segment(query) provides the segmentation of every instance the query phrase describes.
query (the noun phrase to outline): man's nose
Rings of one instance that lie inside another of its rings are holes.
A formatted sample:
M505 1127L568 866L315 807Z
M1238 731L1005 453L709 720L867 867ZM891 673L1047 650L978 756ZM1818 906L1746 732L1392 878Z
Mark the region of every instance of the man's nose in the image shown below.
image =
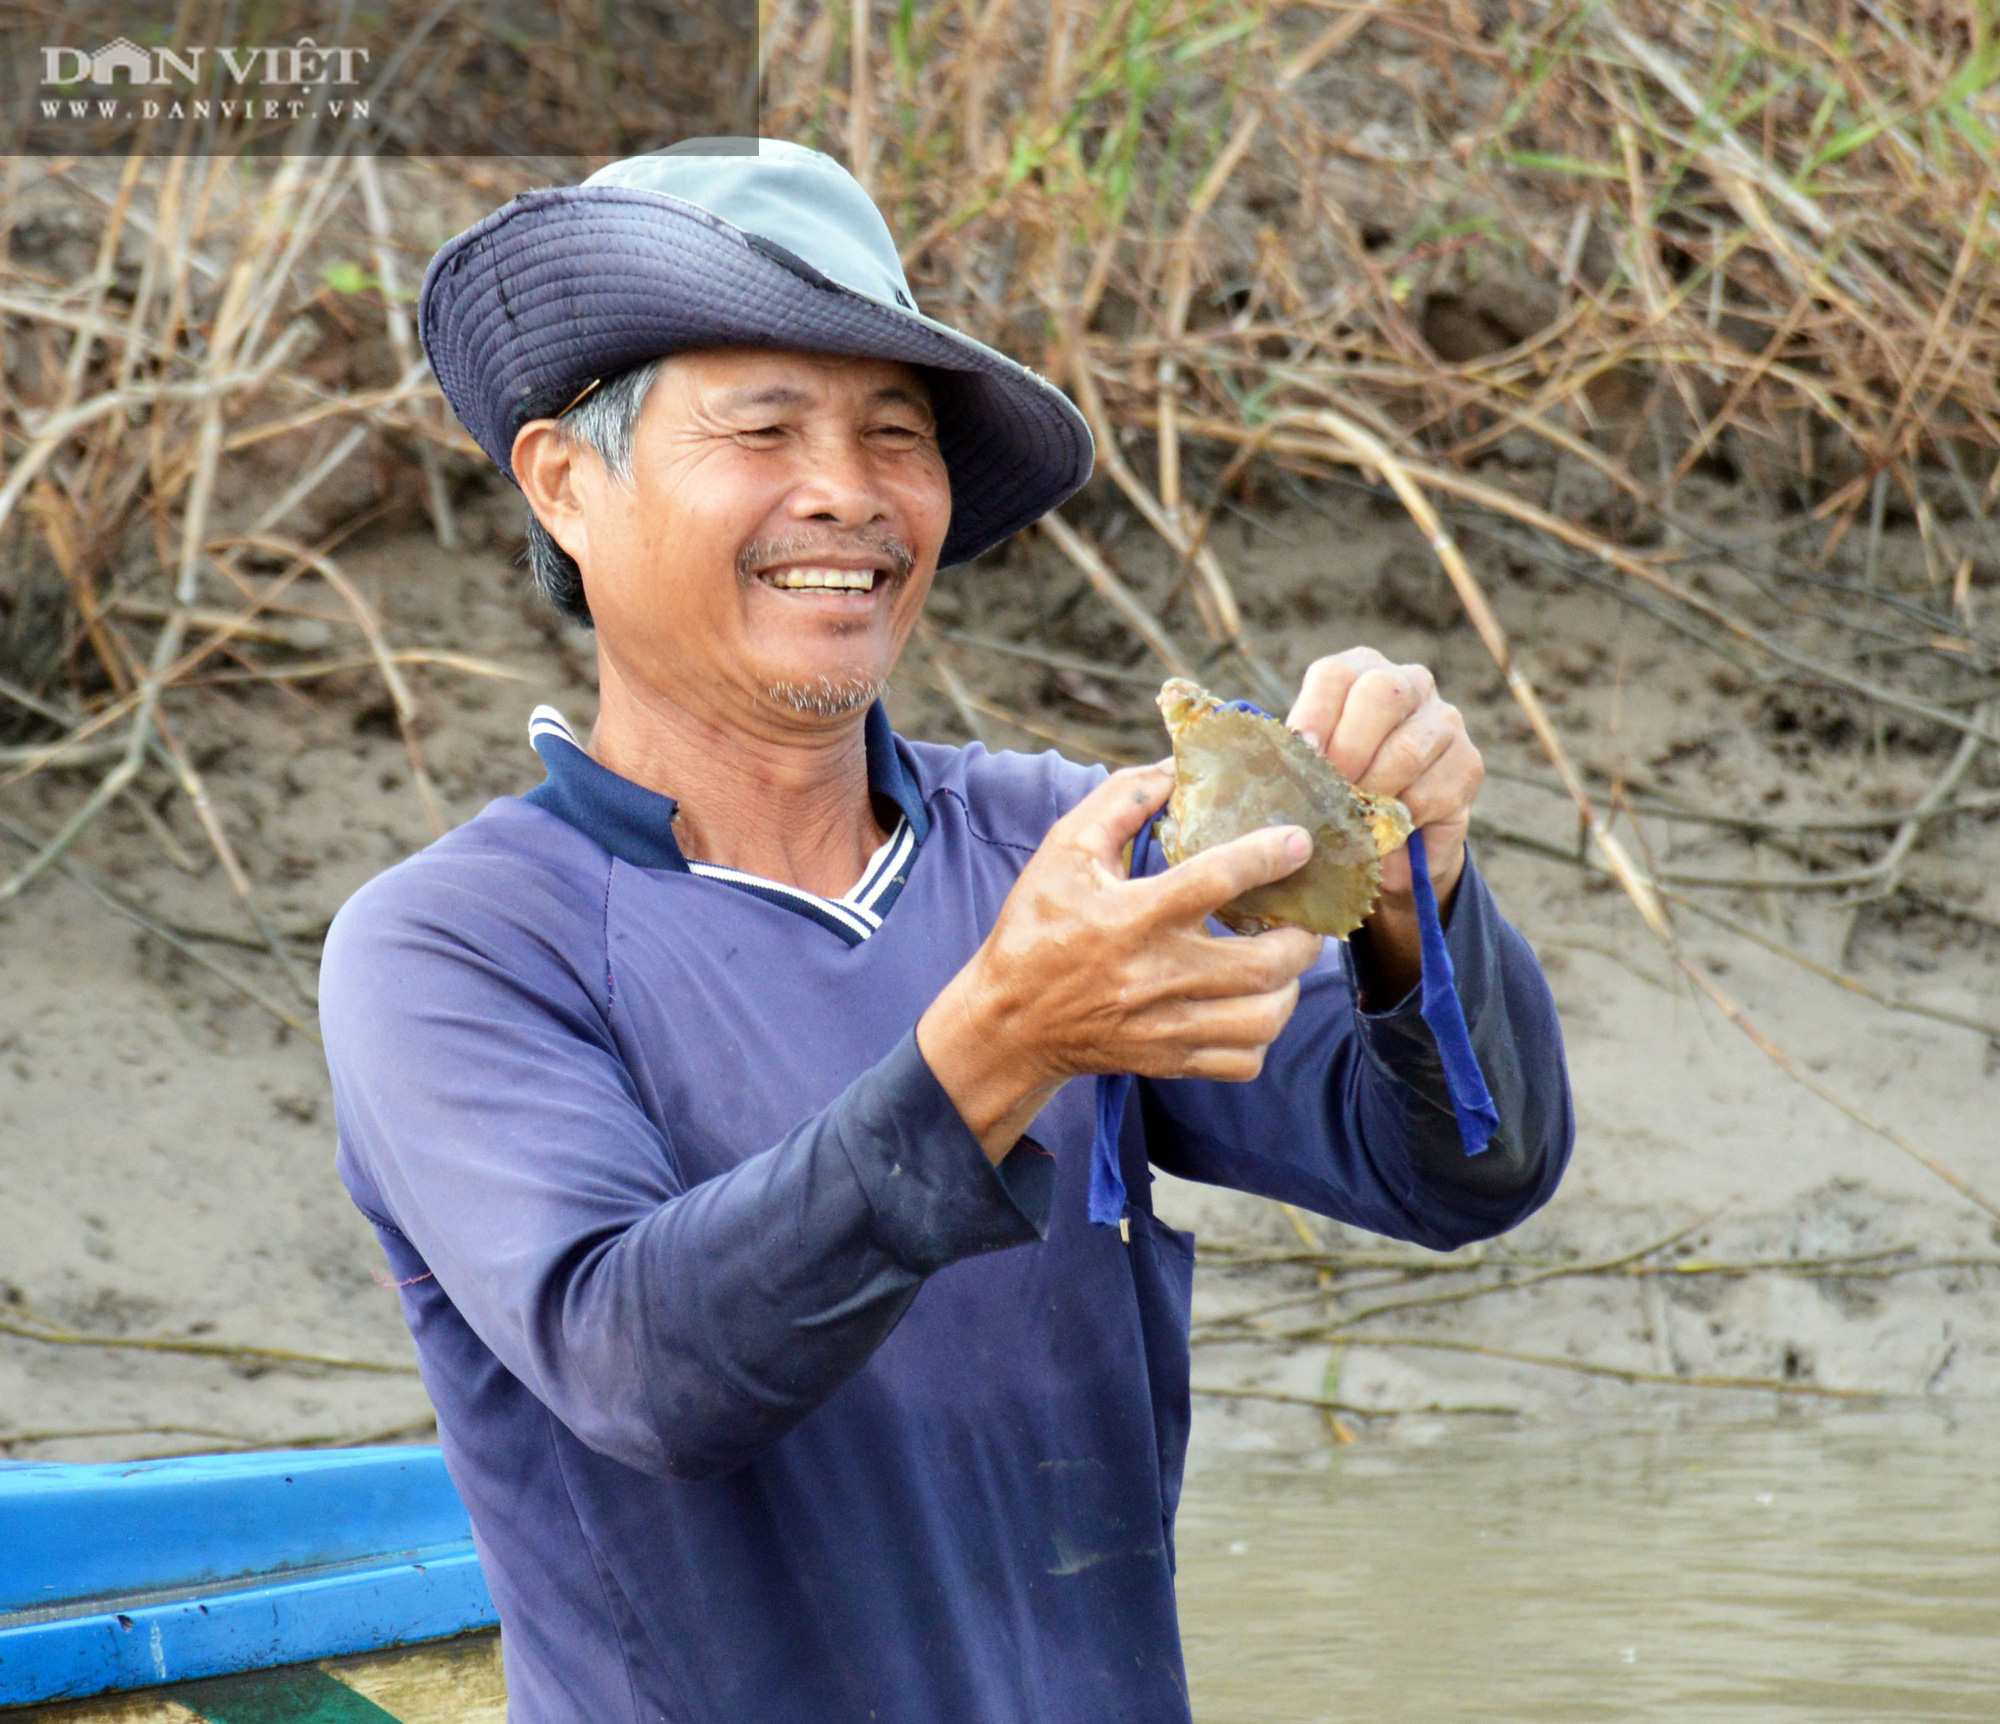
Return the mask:
M893 512L891 500L860 437L849 435L834 435L813 439L807 450L803 477L791 500L791 512L799 519L825 521L855 528L888 518Z

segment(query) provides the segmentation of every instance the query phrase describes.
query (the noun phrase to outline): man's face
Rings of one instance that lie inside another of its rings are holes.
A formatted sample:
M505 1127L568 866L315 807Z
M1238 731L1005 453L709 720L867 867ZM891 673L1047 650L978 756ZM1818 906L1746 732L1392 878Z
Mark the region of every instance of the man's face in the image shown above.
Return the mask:
M723 350L674 356L663 368L640 411L630 488L619 485L588 455L571 463L581 543L556 530L579 564L602 652L625 678L679 705L791 722L831 718L865 707L883 685L923 605L950 521L950 492L926 386L913 368L892 362L755 350Z

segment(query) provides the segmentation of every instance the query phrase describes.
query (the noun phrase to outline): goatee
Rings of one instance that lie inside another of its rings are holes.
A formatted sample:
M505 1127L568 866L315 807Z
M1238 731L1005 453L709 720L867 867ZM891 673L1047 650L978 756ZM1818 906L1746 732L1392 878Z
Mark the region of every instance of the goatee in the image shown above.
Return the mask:
M837 718L864 710L882 696L885 685L881 679L863 676L836 678L825 674L806 682L775 682L765 690L772 701L807 716L822 718Z

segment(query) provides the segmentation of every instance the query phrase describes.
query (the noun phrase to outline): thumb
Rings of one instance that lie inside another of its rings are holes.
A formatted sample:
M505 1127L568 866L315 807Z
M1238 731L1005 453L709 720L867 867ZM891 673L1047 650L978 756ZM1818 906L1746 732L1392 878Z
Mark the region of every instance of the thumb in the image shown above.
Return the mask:
M1165 804L1174 787L1175 775L1170 761L1117 771L1082 800L1051 830L1050 837L1081 850L1113 870L1119 869L1124 848L1134 840L1147 821Z

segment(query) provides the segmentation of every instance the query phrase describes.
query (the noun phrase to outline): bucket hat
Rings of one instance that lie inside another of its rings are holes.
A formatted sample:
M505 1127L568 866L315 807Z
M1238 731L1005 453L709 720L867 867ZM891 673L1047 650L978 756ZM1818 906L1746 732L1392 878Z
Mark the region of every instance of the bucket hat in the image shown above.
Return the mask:
M919 312L884 217L859 183L828 155L776 139L700 139L614 163L575 186L526 192L445 244L427 270L418 308L423 345L444 394L471 435L510 479L513 438L524 422L561 413L597 381L675 351L732 346L774 348L900 361L927 371L954 508L941 563L967 562L1056 506L1087 480L1094 460L1090 432L1063 392L1005 355Z

